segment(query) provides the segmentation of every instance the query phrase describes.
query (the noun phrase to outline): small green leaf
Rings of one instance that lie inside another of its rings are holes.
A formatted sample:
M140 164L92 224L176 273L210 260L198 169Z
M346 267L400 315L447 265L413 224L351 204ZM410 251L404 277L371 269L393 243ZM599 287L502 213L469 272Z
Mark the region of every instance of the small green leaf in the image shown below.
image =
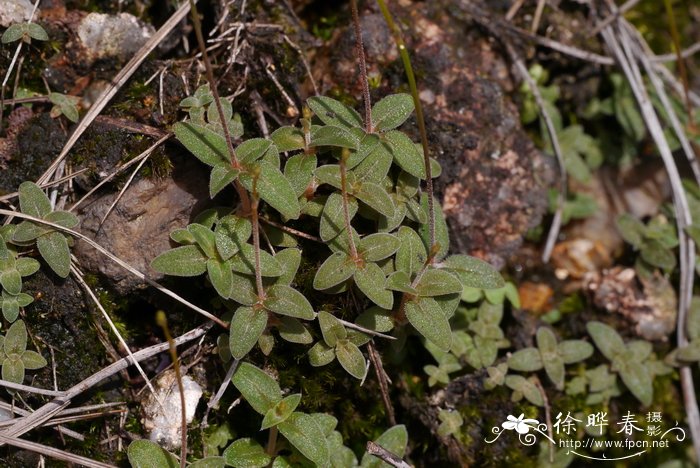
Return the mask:
M303 455L317 465L323 467L328 466L329 460L329 454L325 438L318 424L314 418L309 415L297 412L293 412L289 418L278 425L279 432Z
M206 264L209 279L219 295L220 296L225 299L229 298L231 294L231 290L233 287L233 274L230 265L226 262L220 261L216 259L209 259Z
M387 311L376 306L373 306L365 311L356 319L356 323L367 329L373 330L384 333L391 331L394 327L393 315L391 311Z
M443 311L435 300L426 296L416 301L409 301L405 306L406 317L416 330L440 349L446 352L450 350L452 339L452 335L449 323Z
M281 317L277 327L280 337L286 341L299 344L309 344L313 342L313 337L306 327L298 320L291 317L285 317Z
M416 286L419 296L438 296L456 293L461 294L463 287L459 280L451 273L445 270L431 268L426 270Z
M187 277L198 276L207 271L207 259L198 246L194 245L186 245L162 253L151 262L151 267L155 270L161 273L174 276L182 276Z
M4 345L4 351L6 355L11 357L14 353L19 359L24 352L25 352L27 344L27 330L24 321L18 320L10 326L5 336Z
M676 257L671 250L665 247L658 240L646 240L641 247L641 258L646 262L653 266L657 267L669 272L675 268L677 263Z
M324 311L319 311L318 316L319 325L325 342L329 347L335 347L338 341L347 338L347 332L345 328L342 324L336 317L329 313Z
M382 270L377 264L369 262L364 265L364 268L358 268L354 273L354 279L357 286L372 302L385 309L391 309L393 306L393 294L390 290L386 289L386 278Z
M133 468L151 468L155 467L170 468L179 468L180 465L176 457L164 449L154 442L142 439L133 441L129 446L127 451L129 462Z
M592 338L596 346L607 359L612 361L617 355L625 351L625 346L623 341L619 334L611 327L601 322L596 321L592 321L587 323L586 327L589 334Z
M301 399L301 393L286 396L265 414L260 430L263 430L279 424L290 417L297 407Z
M619 371L620 376L625 385L630 391L645 407L652 403L653 395L653 385L652 378L647 369L642 363L636 362L626 362L624 366Z
M327 242L342 234L346 236L344 213L342 195L336 192L330 195L323 209L320 222L319 231L321 239ZM349 219L352 220L358 210L358 206L357 202L349 199L348 208Z
M19 197L20 209L23 214L29 215L38 218L43 218L52 211L51 203L49 199L42 189L39 186L32 182L23 182L19 187Z
M256 310L252 307L243 306L237 309L230 324L230 333L229 346L232 356L237 359L241 359L252 349L267 326L268 316L267 312L263 310Z
M561 356L565 364L571 364L585 360L589 358L593 354L594 350L593 346L588 342L581 340L566 340L558 344L558 352Z
M73 228L79 224L79 220L77 216L72 213L64 211L55 211L47 214L44 218L47 221L70 229Z
M310 364L315 367L320 367L328 364L334 360L336 356L335 353L335 348L328 346L324 341L319 341L308 352Z
M49 39L48 35L42 26L36 23L27 23L26 26L27 34L33 39L37 40L46 41Z
M280 152L286 152L298 150L305 148L305 138L302 130L292 126L284 126L275 130L270 136L271 139L277 147Z
M303 294L289 286L281 284L276 284L267 289L264 303L264 307L272 312L291 317L299 318L305 320L313 320L315 316L312 306Z
M284 174L290 183L297 197L302 196L310 185L313 178L313 174L317 167L317 159L315 155L298 154L293 156L287 160L284 169Z
M236 169L232 169L228 163L220 163L213 167L210 174L209 190L210 198L214 198L217 194L236 179L240 173L240 171Z
M250 244L241 244L241 249L237 255L229 261L233 271L251 275L255 274L255 255L254 247ZM276 259L270 254L264 250L260 250L260 272L263 277L278 277L282 274L282 270Z
M12 237L13 242L22 243L20 244L30 242L47 233L53 229L30 221L22 221L17 227Z
M345 340L338 340L336 347L336 357L343 368L350 374L357 379L362 380L365 378L367 368L365 359L358 347L347 339Z
M539 350L533 347L529 347L517 351L508 358L508 367L513 370L525 372L533 372L542 369L543 364Z
M643 223L636 218L629 214L621 214L616 220L617 229L625 241L637 248L641 247L644 237L644 233L646 229Z
M18 270L14 268L10 268L1 272L0 273L0 283L5 290L12 295L18 295L21 291L22 285L22 281L21 276Z
M397 252L395 261L397 270L405 271L409 276L421 269L427 260L427 251L419 235L412 229L403 225L399 230L397 234L402 243Z
M353 169L352 173L356 176L358 180L373 182L379 184L385 179L392 165L393 157L388 147L385 143L381 143L374 146L370 153Z
M216 132L201 125L190 122L178 122L173 127L173 131L180 142L196 157L202 162L210 166L214 167L218 165L222 162L230 163L230 157L225 138Z
M411 282L409 277L407 273L403 270L399 270L391 274L387 279L387 288L394 291L404 292L410 294L414 295L418 295L418 291L411 286Z
M202 225L195 223L188 225L187 229L190 232L201 249L208 258L217 258L216 237L212 230Z
M227 260L234 256L240 250L242 245L249 239L252 232L252 225L249 220L232 215L228 215L220 219L217 224L215 230L215 241L218 252L222 259Z
M317 167L314 172L314 175L320 184L327 184L332 186L337 189L341 190L342 188L340 169L339 165L330 164ZM348 173L348 185L352 187L353 183L351 173Z
M241 274L237 272L233 272L233 284L229 298L242 305L250 306L258 302L259 298L258 299L254 276Z
M235 441L228 447L225 450L223 454L226 464L235 468L263 468L269 465L271 458L259 444L254 440L250 438L243 438ZM154 467L159 465L151 465Z
M374 442L399 458L403 458L405 453L408 442L408 434L405 425L397 425L390 428L377 438ZM361 468L383 468L387 466L382 460L366 452L362 459Z
M246 362L242 362L233 377L232 382L255 411L262 415L266 413L282 400L281 390L274 378L262 370Z
M391 217L394 215L395 208L392 199L382 187L372 182L365 181L360 185L359 189L353 192L353 195L368 206L384 216Z
M357 268L355 262L346 254L342 252L336 252L327 258L317 271L313 281L313 287L317 290L326 290L343 282L350 278L355 272Z
M66 237L62 234L54 231L42 236L37 239L37 248L42 257L53 271L61 278L67 278L70 272L70 251Z
M387 258L395 253L401 245L401 242L399 238L393 235L384 233L375 233L367 236L362 239L358 247L365 261L374 262Z
M3 34L0 40L4 44L14 42L22 38L26 31L27 23L19 23L15 24L11 24L8 28Z
M242 163L248 164L254 162L263 157L263 156L271 147L273 145L271 141L261 138L252 138L241 143L235 150L238 160Z
M40 354L34 351L26 350L22 355L22 362L25 368L25 369L32 370L39 369L44 367L48 364L45 358Z
M316 126L312 128L311 135L311 146L329 146L354 149L358 149L359 141L353 133L342 127L328 125L324 126Z
M276 253L274 257L277 261L282 271L282 275L276 279L276 284L288 285L292 283L298 271L301 261L301 250L296 248L287 248Z
M260 170L260 172L256 186L258 195L273 208L288 219L297 219L300 214L300 206L294 190L289 182L278 168L263 160L256 163ZM248 174L242 174L240 180L247 190L252 191L252 177Z
M546 373L549 378L558 390L563 390L565 381L565 368L563 358L555 353L544 356L543 362Z
M396 164L408 173L420 179L426 179L424 158L410 138L400 131L391 130L384 136L388 144Z
M22 384L25 374L25 368L20 356L16 356L14 357L9 357L3 361L1 375L3 380Z
M513 390L519 392L529 401L533 404L540 407L544 406L544 401L541 394L535 384L529 380L519 375L507 375L505 379L505 384Z
M307 99L307 104L318 118L324 123L330 125L336 125L350 129L354 127L361 128L363 125L362 119L358 113L353 109L338 101L328 97L322 96L315 96Z
M488 263L478 258L465 255L453 255L445 260L445 268L457 274L461 282L464 286L482 289L496 289L503 288L505 284L504 280L495 268Z
M375 131L387 131L398 127L407 119L414 109L413 98L408 94L402 93L387 96L372 106L372 126Z

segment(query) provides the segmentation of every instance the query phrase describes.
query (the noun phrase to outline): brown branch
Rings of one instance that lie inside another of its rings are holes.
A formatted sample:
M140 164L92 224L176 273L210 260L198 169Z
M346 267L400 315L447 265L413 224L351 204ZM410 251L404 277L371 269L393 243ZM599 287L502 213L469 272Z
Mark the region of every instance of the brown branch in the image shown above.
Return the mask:
M380 445L372 441L368 441L366 448L367 452L372 455L379 458L383 461L396 468L411 468L411 465L410 465L397 456Z
M397 424L396 422L394 409L389 396L388 385L388 379L382 364L381 357L375 348L372 341L368 341L367 347L370 360L375 370L375 373L379 383L382 398L387 414L387 419L390 425L393 426Z

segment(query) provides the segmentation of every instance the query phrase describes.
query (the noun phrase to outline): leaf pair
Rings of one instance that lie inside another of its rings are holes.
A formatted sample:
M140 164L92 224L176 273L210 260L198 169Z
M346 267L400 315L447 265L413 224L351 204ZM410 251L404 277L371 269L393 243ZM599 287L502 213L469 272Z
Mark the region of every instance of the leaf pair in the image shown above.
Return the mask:
M49 38L43 27L35 23L17 23L9 26L2 36L0 40L4 45L19 40L29 43L31 39L43 41L47 41Z
M25 370L32 370L41 368L47 365L47 361L39 353L26 349L27 345L27 331L24 321L18 320L11 325L4 337L0 335L0 362L2 366L2 379L17 383L22 383L25 375Z
M343 251L337 251L327 258L317 271L313 283L314 288L318 290L328 290L343 283L352 277L357 287L372 302L385 309L391 309L393 305L393 294L387 287L386 277L382 269L376 262L387 258L399 249L399 241L395 236L384 233L376 233L363 238L358 245L358 258L354 259L347 253Z
M498 350L509 347L510 343L504 336L503 330L499 327L503 314L503 304L494 304L484 301L480 306L477 312L477 319L468 324L468 329L472 332L473 336L461 330L454 333L453 344L453 351L457 356L462 357L473 367L477 369L492 366L498 355Z
M366 342L364 334L354 333L349 333L340 321L334 315L321 310L317 315L323 338L323 342L318 342L309 351L309 358L312 365L318 367L332 362L336 357L343 368L354 377L360 380L365 379L367 368L366 361L358 346Z
M536 333L537 348L530 347L519 350L512 354L508 360L508 366L512 369L525 372L534 372L544 368L549 378L555 385L558 390L564 390L565 372L564 364L571 364L585 360L593 354L593 346L582 340L568 340L558 343L554 334L549 328L540 327Z
M240 366L232 378L232 382L255 411L264 416L261 429L265 429L276 426L281 434L300 452L310 460L320 466L326 466L330 455L326 444L322 443L325 439L323 432L317 421L313 416L295 411L302 394L294 394L283 398L281 389L275 380L271 376L254 366L244 362Z
M642 340L635 340L626 344L615 330L602 322L592 321L587 324L587 329L598 349L611 363L611 369L619 374L622 380L633 395L646 406L651 404L653 397L653 377L646 363L652 352L652 347L650 343Z
M42 257L55 273L64 279L70 274L70 257L69 240L73 241L69 236L49 226L25 220L18 225L12 236L12 242L21 245L26 245L36 242L37 249ZM22 213L68 228L74 228L80 222L74 214L64 211L52 211L50 200L39 186L31 182L23 182L19 188L19 197L20 209Z

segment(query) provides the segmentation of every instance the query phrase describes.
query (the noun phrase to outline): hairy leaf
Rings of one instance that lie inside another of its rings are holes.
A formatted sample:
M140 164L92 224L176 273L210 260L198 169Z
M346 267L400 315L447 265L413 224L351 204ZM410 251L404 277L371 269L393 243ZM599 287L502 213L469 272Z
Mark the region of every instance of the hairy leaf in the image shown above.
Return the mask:
M267 312L263 310L256 310L252 307L244 306L237 309L230 324L230 331L229 346L232 356L237 359L241 359L252 349L267 326L268 316Z
M354 279L357 286L372 302L385 309L391 309L393 306L393 294L390 290L386 289L386 279L384 274L381 269L377 264L369 262L365 264L364 268L358 268L354 274Z
M247 362L242 362L233 377L232 382L255 411L262 415L264 415L278 403L282 400L281 390L274 378L262 370Z
M338 101L328 97L322 96L315 96L307 99L307 104L318 118L324 123L330 125L335 125L347 128L362 127L363 125L362 119L358 113L353 109Z
M375 131L385 131L393 129L401 125L407 119L414 109L413 98L408 94L403 93L390 95L375 103L372 109L372 126Z
M418 150L413 142L410 138L400 131L393 130L386 133L385 137L395 162L400 167L408 173L420 179L426 179L425 164L423 156Z
M336 357L343 368L354 377L360 380L365 378L367 368L365 359L358 347L347 339L345 340L339 340L336 346Z
M53 271L61 278L66 278L70 272L70 249L66 237L61 233L54 231L42 236L37 239L37 248L42 257Z
M417 300L407 302L405 306L406 317L416 330L440 349L445 352L449 351L452 341L452 335L449 323L443 311L435 300L431 298L425 297Z
M289 286L281 284L276 284L267 289L266 296L264 303L265 308L276 313L305 320L313 320L315 316L312 306L303 294Z
M355 262L346 254L342 252L336 252L327 258L317 271L313 281L313 288L319 290L325 290L337 285L347 280L353 275L357 268Z
M198 246L194 245L185 245L162 253L151 262L151 267L157 271L168 275L189 277L202 275L207 269L207 259Z
M447 258L445 262L445 268L457 274L457 275L464 286L482 289L498 289L504 287L505 283L503 279L496 269L488 263L478 258L465 255L454 255Z

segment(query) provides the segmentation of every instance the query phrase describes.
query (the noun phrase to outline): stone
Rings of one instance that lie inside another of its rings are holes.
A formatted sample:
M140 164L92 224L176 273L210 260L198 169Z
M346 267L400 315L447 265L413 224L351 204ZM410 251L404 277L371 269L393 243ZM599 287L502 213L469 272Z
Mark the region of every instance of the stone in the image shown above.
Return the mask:
M0 0L0 26L6 28L13 24L27 22L31 17L33 5L29 0ZM36 15L38 16L39 10L37 9Z
M149 393L142 407L144 414L144 428L149 432L151 441L155 442L168 450L175 450L181 447L182 427L182 405L175 371L171 369L166 371L158 377L154 383L155 393ZM182 382L185 404L185 417L188 424L192 422L199 401L203 393L202 387L188 375L183 375Z
M119 202L100 228L100 222L118 194L118 190L97 198L85 205L77 214L81 220L80 231L90 237L118 257L156 281L164 277L150 268L150 263L156 256L172 247L168 234L175 229L184 227L209 203L207 175L204 168L190 157L176 160L171 175L162 179L150 178L136 179L127 189ZM74 252L81 264L87 271L96 272L105 277L117 293L124 294L147 285L85 243L78 241Z
M76 32L80 41L85 48L88 56L95 60L104 58L113 57L123 60L129 59L141 48L154 32L154 27L144 24L131 14L123 13L116 15L110 15L98 13L90 13L81 20Z

